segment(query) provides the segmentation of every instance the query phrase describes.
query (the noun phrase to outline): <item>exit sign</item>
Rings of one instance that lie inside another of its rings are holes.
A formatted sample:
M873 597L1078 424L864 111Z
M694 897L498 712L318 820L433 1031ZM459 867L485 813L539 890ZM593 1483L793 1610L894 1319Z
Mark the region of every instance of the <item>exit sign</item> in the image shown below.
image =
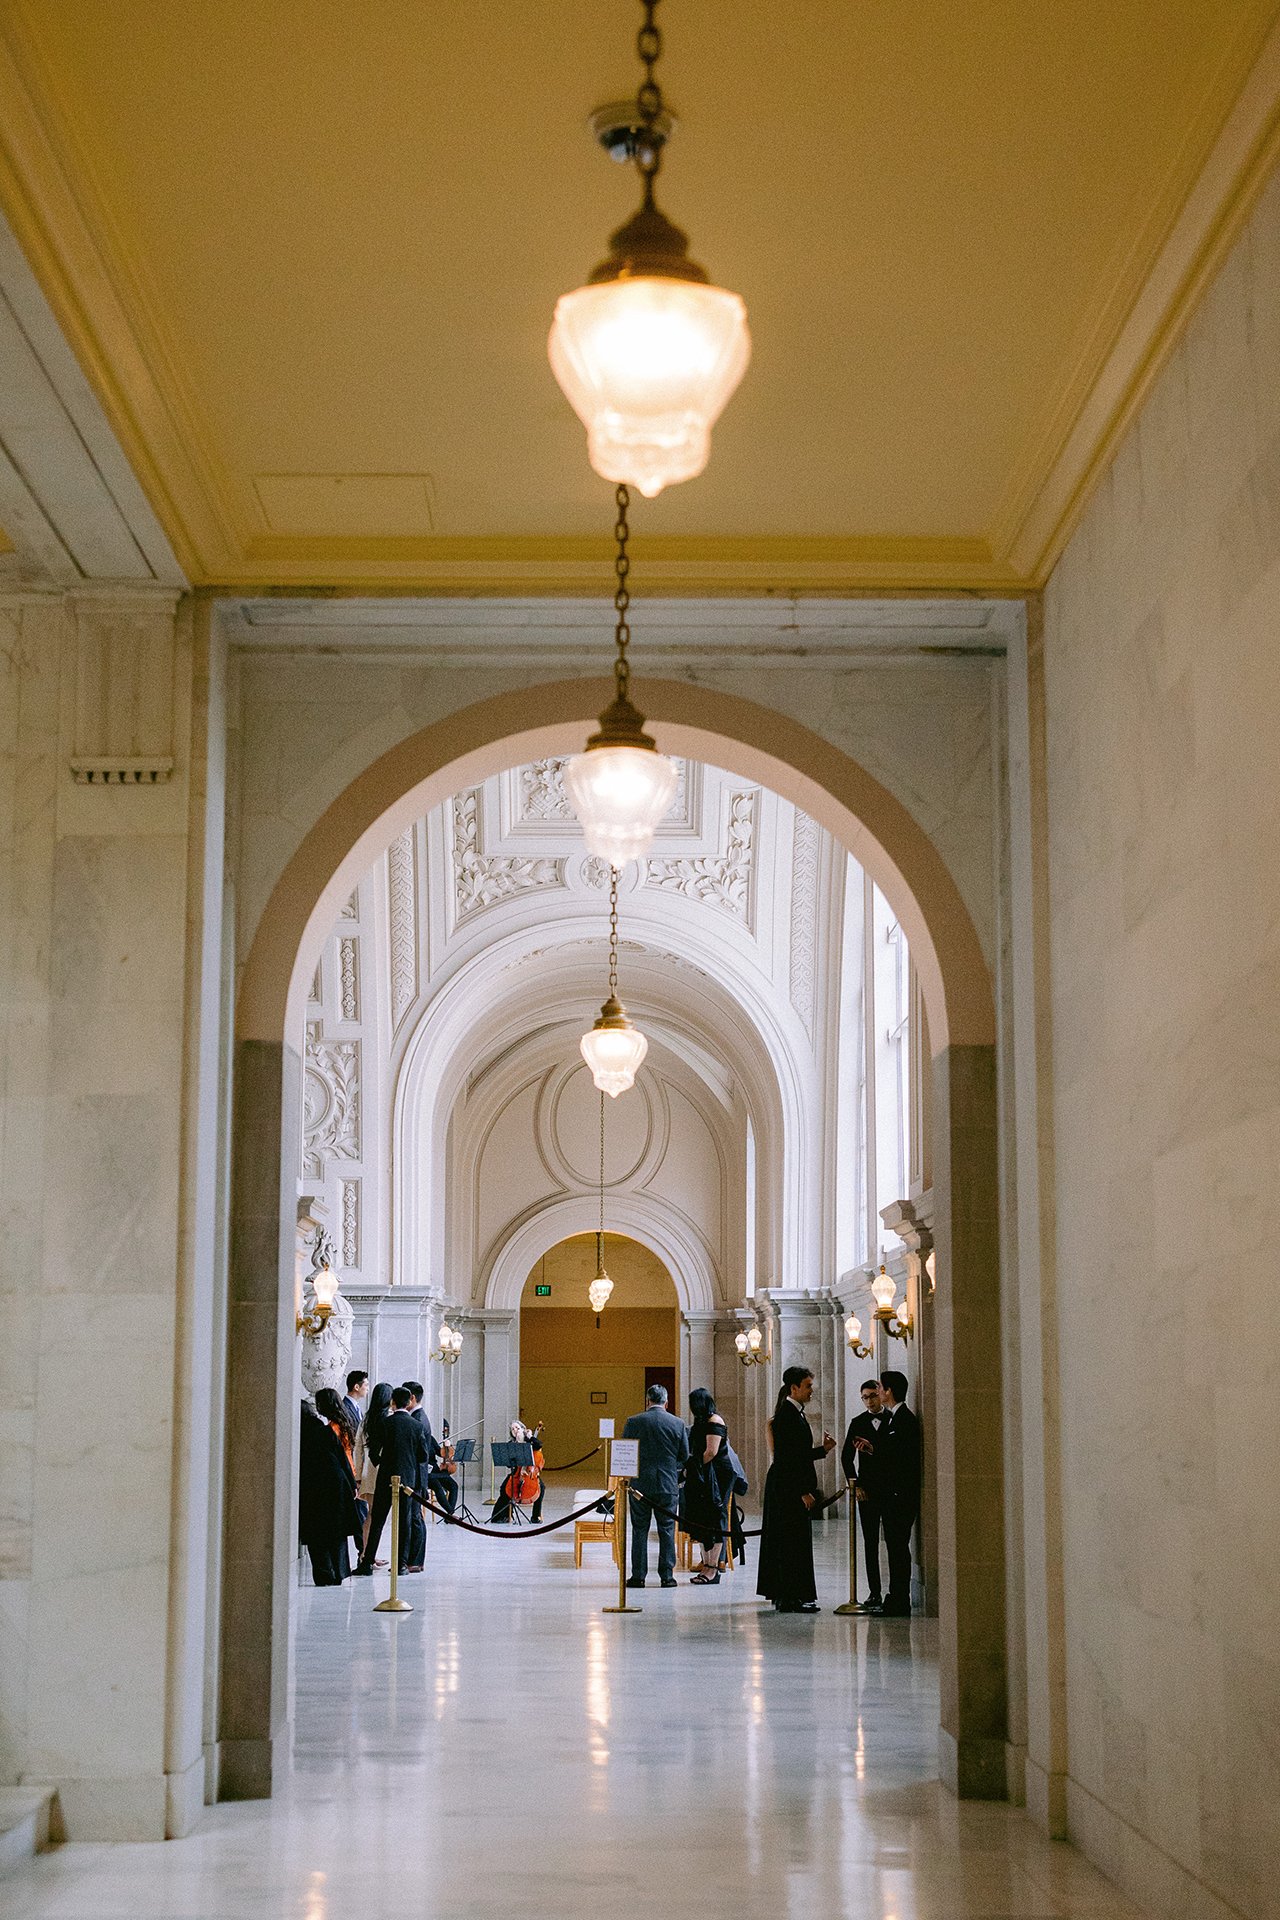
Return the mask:
M550 1297L552 1290L551 1284L537 1284L535 1287L535 1295L538 1297Z

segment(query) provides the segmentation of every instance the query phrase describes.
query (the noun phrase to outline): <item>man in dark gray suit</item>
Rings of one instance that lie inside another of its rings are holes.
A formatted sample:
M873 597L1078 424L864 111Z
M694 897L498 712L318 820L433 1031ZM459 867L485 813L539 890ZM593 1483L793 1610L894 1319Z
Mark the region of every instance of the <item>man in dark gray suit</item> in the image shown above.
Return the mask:
M662 1587L675 1588L675 1542L679 1472L689 1458L688 1433L685 1425L666 1410L667 1393L664 1386L653 1384L647 1390L645 1412L628 1418L621 1438L639 1440L639 1470L637 1479L630 1483L631 1576L627 1582L629 1588L644 1588L648 1564L648 1536L651 1519L656 1519L659 1539L659 1574Z

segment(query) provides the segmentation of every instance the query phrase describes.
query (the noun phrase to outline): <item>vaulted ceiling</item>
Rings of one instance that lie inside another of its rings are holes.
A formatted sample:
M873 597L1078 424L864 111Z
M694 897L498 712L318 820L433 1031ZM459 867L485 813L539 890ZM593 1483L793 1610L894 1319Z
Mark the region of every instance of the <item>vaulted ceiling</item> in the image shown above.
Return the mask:
M635 87L633 3L381 0L356 8L315 0L205 0L197 7L131 0L9 0L0 19L0 196L15 231L188 577L197 583L399 587L443 591L598 590L612 507L546 363L545 336L556 295L580 282L635 199L634 181L591 144L586 115ZM817 0L798 6L666 0L664 83L678 117L662 197L715 277L745 295L755 342L754 364L717 430L709 472L640 509L636 550L653 586L689 591L932 586L1013 590L1043 578L1101 457L1272 149L1278 0Z

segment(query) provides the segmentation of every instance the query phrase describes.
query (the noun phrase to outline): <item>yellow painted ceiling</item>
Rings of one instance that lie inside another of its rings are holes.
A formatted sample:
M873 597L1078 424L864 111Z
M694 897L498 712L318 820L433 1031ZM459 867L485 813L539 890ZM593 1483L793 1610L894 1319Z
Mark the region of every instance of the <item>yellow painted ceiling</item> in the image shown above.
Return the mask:
M421 585L498 582L504 566L555 587L599 578L612 501L586 464L584 435L549 373L544 341L556 295L581 281L637 198L632 176L595 150L583 125L592 107L632 90L638 6L615 0L368 0L359 8L323 0L7 0L1 191L24 244L186 566L197 582ZM1029 571L1011 560L1026 509L1049 469L1278 12L1276 0L821 0L796 5L665 0L664 87L679 117L660 196L714 276L748 301L755 360L717 430L707 475L636 509L640 554L721 558L727 582L785 583L842 558L869 585L1015 584Z

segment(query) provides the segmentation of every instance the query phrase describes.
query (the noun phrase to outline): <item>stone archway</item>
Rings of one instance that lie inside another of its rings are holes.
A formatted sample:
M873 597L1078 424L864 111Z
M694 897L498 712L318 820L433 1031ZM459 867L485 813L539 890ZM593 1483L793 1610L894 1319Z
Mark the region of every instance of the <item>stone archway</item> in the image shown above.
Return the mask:
M520 761L575 751L609 693L602 681L576 680L543 684L476 703L408 737L367 766L315 821L282 871L254 936L238 995L234 1087L228 1411L237 1442L229 1459L221 1647L221 1778L226 1798L270 1793L273 1739L285 1720L288 1623L285 1572L291 1559L290 1502L294 1433L292 1228L301 1070L298 1008L324 935L351 887L406 823L463 786ZM942 1772L961 1794L1002 1798L1006 1789L1003 1492L1000 1398L986 1331L999 1304L995 1011L991 981L975 927L945 860L903 801L830 740L775 711L712 688L646 679L644 705L666 750L724 766L774 789L818 820L863 865L893 906L916 958L934 1053L934 1194L938 1282L935 1339ZM269 1490L262 1485L263 1461L277 1462ZM256 1533L245 1522L255 1511L264 1517Z

